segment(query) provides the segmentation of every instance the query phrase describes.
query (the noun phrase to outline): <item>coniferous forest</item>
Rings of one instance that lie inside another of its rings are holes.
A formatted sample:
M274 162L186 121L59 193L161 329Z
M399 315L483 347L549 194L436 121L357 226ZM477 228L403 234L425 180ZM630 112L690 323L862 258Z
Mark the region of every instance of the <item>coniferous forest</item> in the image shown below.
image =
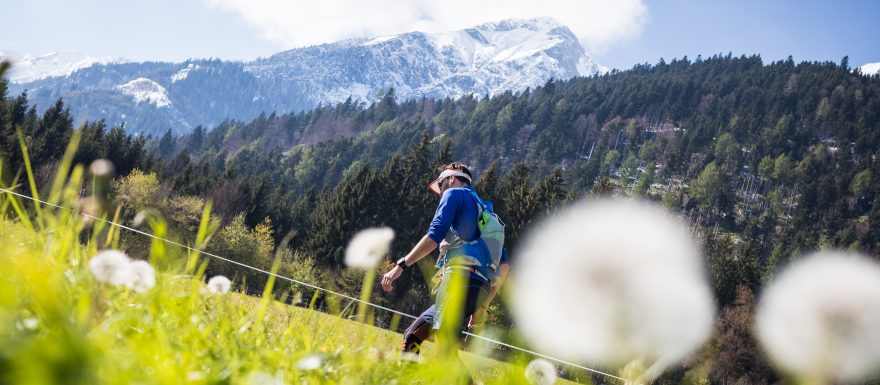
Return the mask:
M763 62L759 56L735 57L729 54L691 60L687 58L642 65L596 77L554 81L518 94L478 95L452 100L398 100L392 87L377 104L365 105L352 100L295 114L269 112L250 122L227 121L216 127L199 127L186 136L174 136L172 126L163 137L142 137L96 120L77 128L62 99L39 115L24 95L7 95L5 79L0 84L0 152L3 184L21 186L24 164L18 132L27 148L38 185L48 184L75 129L82 135L74 162L85 164L104 157L114 163L116 176L109 196L126 224L146 208L154 208L169 222L168 234L183 244L195 238L204 203L210 200L217 232L206 250L266 270L280 257L279 274L356 294L364 277L346 271L342 256L347 242L359 229L388 225L396 232L389 262L405 254L427 230L437 199L426 187L439 165L458 160L472 166L481 196L495 203L496 210L507 224L507 245L515 275L518 242L529 227L570 202L604 195L633 196L653 200L682 216L702 243L719 310L714 341L701 354L713 360L709 377L718 382L772 383L776 377L748 332L748 320L763 284L789 262L812 250L833 247L880 256L880 77L853 72L846 62ZM374 289L379 302L413 315L431 303L423 275L406 274L390 295ZM207 271L232 277L249 292L259 293L266 277L227 263L211 261ZM146 255L150 241L136 234L123 234L121 247L134 257ZM308 301L315 294L306 288L280 285L276 291L291 302ZM492 322L502 326L510 322L502 302L492 307ZM422 260L424 274L432 274L432 260ZM684 369L666 374L672 379L683 374Z

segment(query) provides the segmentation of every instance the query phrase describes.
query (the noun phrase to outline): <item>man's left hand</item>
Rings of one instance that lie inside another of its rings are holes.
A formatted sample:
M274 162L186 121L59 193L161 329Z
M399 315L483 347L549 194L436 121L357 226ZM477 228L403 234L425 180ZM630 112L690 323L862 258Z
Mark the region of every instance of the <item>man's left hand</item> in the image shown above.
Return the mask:
M381 280L381 285L384 291L389 292L392 290L394 281L399 278L403 271L398 265L391 269L391 270L384 274Z

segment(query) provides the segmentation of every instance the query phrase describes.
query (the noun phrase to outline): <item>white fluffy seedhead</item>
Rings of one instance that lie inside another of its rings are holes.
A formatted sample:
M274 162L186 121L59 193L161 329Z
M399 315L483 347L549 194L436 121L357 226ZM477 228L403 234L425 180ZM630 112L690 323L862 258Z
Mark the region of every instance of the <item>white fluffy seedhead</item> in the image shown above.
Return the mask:
M376 267L379 262L388 254L391 243L394 237L394 232L391 228L385 227L380 228L370 228L361 231L354 236L349 243L345 251L345 263L350 267L363 270L368 270Z
M524 373L526 380L532 385L551 385L555 383L558 377L556 368L552 363L545 359L541 358L534 359L527 366Z
M207 283L207 287L209 292L213 294L225 294L229 292L231 288L232 282L226 277L221 275L217 275L209 279Z
M675 217L652 204L626 199L613 199L576 204L541 224L530 233L518 259L513 291L513 313L524 336L535 346L546 352L577 361L613 365L624 365L636 360L648 363L656 371L681 360L701 345L710 334L714 315L714 302L701 260L702 256L686 227Z
M132 262L131 266L134 277L130 282L126 283L127 287L139 293L144 293L155 286L155 272L152 266L148 262L141 260Z
M105 250L100 252L91 258L88 264L90 270L94 277L100 282L116 286L121 285L126 285L133 281L136 277L131 261L127 255L120 251L116 250Z
M823 382L829 381L854 382L862 381L880 372L880 290L880 263L863 256L834 251L822 251L794 263L766 288L759 305L756 317L756 334L763 347L778 366L793 374Z

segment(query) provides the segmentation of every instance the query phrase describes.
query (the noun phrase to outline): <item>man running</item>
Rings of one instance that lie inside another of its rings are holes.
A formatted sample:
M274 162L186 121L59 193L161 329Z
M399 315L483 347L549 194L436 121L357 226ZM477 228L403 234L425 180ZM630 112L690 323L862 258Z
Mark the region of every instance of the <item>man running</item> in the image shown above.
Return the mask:
M458 334L464 321L468 320L469 327L480 323L489 304L490 283L495 273L484 268L486 261L492 262L489 249L480 237L480 232L477 221L481 211L472 184L472 172L465 166L456 162L442 168L439 177L429 183L428 187L441 198L427 233L406 256L398 260L396 266L382 276L381 285L385 291L390 291L395 280L399 278L404 270L431 253L451 233L448 250L441 249L441 259L437 266L444 270L433 305L426 310L409 326L404 334L403 351L418 353L422 342L441 327L441 321L445 319L452 325L443 325L444 329ZM444 309L453 280L463 282L463 297L454 309ZM498 269L502 276L507 275L506 254L502 254L501 264L506 266ZM444 311L459 315L456 320L444 316Z

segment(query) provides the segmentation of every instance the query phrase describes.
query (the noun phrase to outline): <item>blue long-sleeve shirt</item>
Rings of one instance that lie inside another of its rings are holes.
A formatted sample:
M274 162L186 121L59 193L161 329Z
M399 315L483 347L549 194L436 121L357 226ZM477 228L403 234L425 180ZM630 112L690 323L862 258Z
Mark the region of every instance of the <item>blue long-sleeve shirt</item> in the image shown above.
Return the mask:
M427 236L438 244L444 239L451 226L464 241L472 241L481 235L477 223L477 219L480 211L475 200L469 193L474 189L470 186L451 188L444 191L428 231ZM500 264L509 264L508 256L504 247L500 260Z
M453 228L459 237L468 242L476 239L481 235L477 223L478 214L479 214L477 203L471 195L469 191L474 189L470 186L450 188L443 193L428 231L427 236L438 244L442 241L449 230Z

